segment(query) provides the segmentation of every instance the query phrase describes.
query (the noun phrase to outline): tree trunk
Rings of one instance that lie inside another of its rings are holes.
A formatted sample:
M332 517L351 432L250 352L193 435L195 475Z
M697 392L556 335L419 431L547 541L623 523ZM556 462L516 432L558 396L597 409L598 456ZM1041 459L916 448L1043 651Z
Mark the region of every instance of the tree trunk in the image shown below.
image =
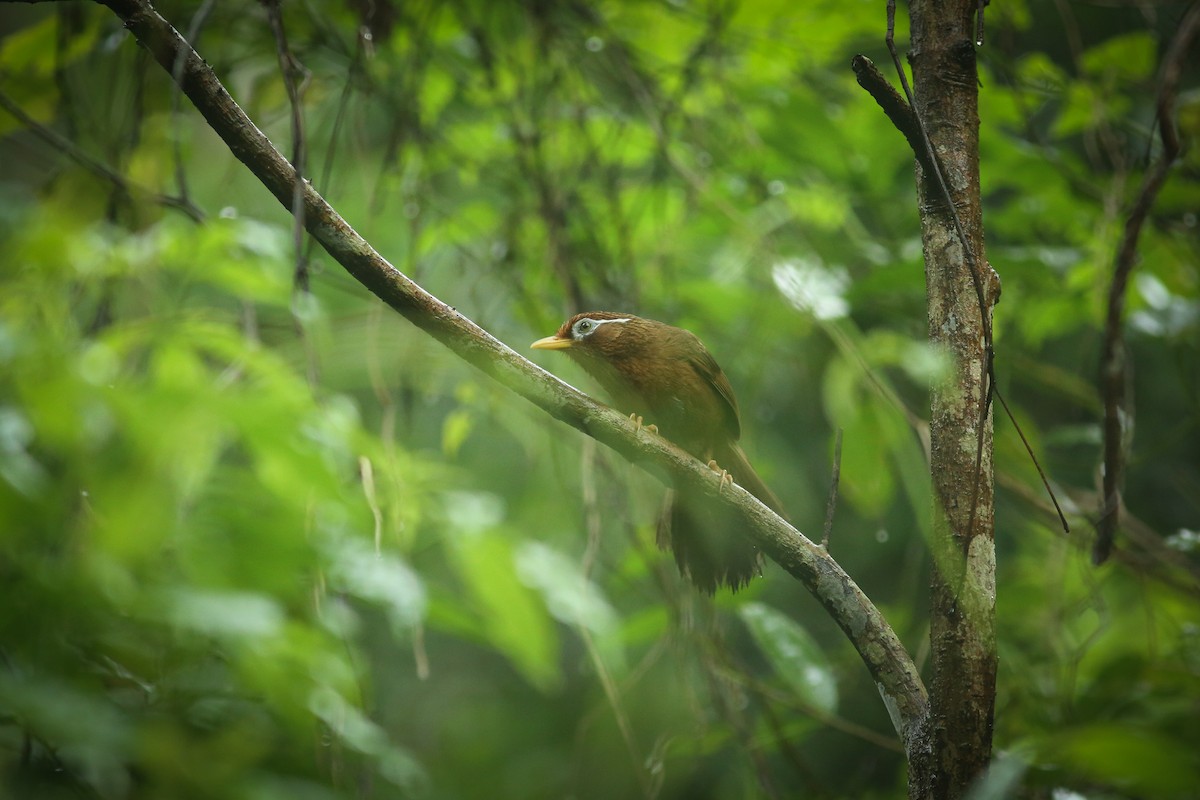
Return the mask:
M931 710L923 748L910 754L910 798L960 798L990 760L996 687L994 501L990 405L983 415L989 368L991 308L998 296L999 285L984 256L978 156L978 79L976 70L974 16L977 0L914 0L911 6L911 61L916 111L923 120L975 263L964 252L958 226L934 171L918 163L917 178L927 285L929 337L954 366L950 378L933 389L931 417L931 469L934 503L933 552L934 564L931 591Z

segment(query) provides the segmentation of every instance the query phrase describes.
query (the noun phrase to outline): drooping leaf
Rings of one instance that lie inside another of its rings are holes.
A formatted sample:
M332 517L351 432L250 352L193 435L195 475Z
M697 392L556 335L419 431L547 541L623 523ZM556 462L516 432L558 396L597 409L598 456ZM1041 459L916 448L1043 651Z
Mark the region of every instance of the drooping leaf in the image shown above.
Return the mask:
M742 619L778 677L793 690L801 701L825 713L834 713L838 705L838 690L833 670L823 651L810 634L799 624L774 608L761 603L747 603L738 610Z

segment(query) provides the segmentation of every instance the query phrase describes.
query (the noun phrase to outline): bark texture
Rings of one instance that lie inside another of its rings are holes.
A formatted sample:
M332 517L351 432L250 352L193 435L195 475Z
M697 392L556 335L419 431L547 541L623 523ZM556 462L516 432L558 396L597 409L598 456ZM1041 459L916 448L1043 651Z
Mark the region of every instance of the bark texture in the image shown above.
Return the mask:
M931 416L931 468L934 504L933 575L931 589L931 710L924 745L910 762L910 796L916 798L960 798L990 761L996 686L994 500L992 469L992 421L989 407L986 413L991 308L998 296L998 283L984 256L978 156L978 82L974 39L976 0L914 0L911 7L911 53L916 113L922 119L974 259L974 273L940 182L922 160L916 167L926 274L929 336L953 363L952 378L933 389Z

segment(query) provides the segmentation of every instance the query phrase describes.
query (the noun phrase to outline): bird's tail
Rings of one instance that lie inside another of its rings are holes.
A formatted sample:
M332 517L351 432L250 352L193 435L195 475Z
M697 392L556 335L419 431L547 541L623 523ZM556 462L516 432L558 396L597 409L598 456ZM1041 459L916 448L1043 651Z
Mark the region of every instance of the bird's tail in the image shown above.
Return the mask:
M672 551L680 571L701 591L712 595L723 584L735 591L761 572L761 557L758 550L738 526L736 515L674 491L668 491L658 526L658 546ZM782 514L782 504L752 468L740 447L733 443L713 454L719 466L729 472L733 480L778 513Z

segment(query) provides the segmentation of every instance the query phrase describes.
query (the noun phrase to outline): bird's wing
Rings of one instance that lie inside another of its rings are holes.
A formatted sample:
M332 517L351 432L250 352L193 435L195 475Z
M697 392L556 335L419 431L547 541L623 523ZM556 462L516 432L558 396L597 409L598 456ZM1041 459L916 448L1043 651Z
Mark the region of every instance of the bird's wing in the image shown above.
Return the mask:
M730 435L731 439L735 441L740 438L740 420L738 406L731 384L718 364L708 351L701 346L696 355L689 358L691 366L705 381L723 401L727 430Z

